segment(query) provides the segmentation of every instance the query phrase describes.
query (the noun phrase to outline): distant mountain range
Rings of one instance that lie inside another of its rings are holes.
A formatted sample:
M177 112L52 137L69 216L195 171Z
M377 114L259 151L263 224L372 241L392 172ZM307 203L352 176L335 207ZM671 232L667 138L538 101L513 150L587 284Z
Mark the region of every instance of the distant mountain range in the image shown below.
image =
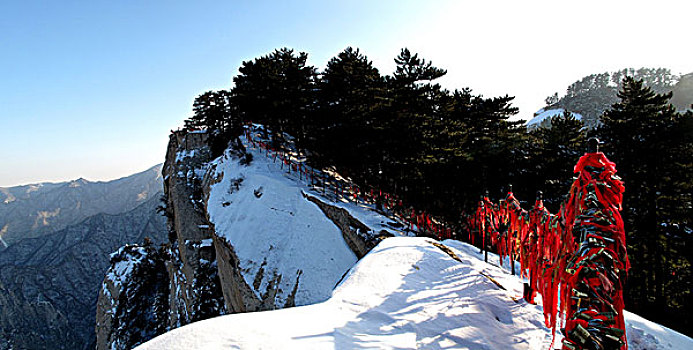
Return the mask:
M38 237L58 231L70 225L76 224L91 216L102 213L114 215L131 210L155 196L159 195L162 190L162 181L160 177L161 164L144 171L124 178L106 182L92 182L82 179L59 183L44 183L5 188L0 188L0 248L1 250L21 239Z
M109 265L109 255L125 244L143 242L145 237L149 237L156 243L164 242L167 230L164 217L156 212L162 190L161 164L149 170L120 179L107 182L90 182L83 179L61 183L48 183L0 189L0 223L4 244L0 253L0 349L79 349L94 348L95 337L94 333L97 297L103 277Z
M566 90L566 94L561 97L557 93L547 98L546 105L537 112L533 116L527 123L529 129L540 127L550 127L550 120L552 116L560 115L566 110L580 116L584 124L590 128L596 127L599 123L600 116L615 103L619 101L617 93L621 87L621 82L625 76L632 76L638 79L642 79L646 85L658 93L664 93L673 92L671 103L680 111L690 109L693 102L693 73L680 76L674 75L668 69L660 68L643 68L637 69L628 68L620 71L589 75L570 85Z

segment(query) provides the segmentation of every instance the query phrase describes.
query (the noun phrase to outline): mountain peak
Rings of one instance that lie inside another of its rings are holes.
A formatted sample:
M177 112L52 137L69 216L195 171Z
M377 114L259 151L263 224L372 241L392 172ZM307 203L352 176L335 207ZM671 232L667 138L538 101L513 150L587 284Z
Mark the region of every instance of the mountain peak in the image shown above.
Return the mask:
M74 180L69 183L69 187L73 188L78 187L80 187L89 183L89 181L81 177L78 179Z

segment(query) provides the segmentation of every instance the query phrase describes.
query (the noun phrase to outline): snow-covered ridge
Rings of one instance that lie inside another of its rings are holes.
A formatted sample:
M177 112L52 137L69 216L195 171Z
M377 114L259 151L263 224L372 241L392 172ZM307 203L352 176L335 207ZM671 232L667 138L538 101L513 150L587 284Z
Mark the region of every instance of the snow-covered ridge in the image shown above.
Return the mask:
M296 305L300 306L278 310L226 315L184 326L154 339L139 348L146 349L214 349L218 348L273 349L411 349L418 348L491 349L549 349L552 342L551 330L545 327L541 304L532 306L521 299L522 280L493 265L484 263L478 249L464 243L447 240L440 244L425 238L397 237L385 239L353 266L356 258L346 245L335 222L316 204L307 200L313 197L334 207L342 208L367 226L370 233L385 229L395 236L406 236L387 223L391 221L367 205L350 203L335 195L311 188L300 174L289 170L263 150L248 147L253 159L247 166L241 159L248 159L231 151L208 164L205 180L212 179L209 191L205 195L207 214L216 233L213 240L223 284L224 273L222 265L227 259L237 263L239 279L263 305L241 311L266 310ZM631 349L689 349L693 344L691 339L660 326L627 315L627 330ZM220 259L220 245L228 246L232 256ZM489 253L491 263L498 264L498 256ZM559 333L553 345L560 346Z
M493 265L485 263L477 248L454 240L442 242L457 256L456 260L424 238L396 237L384 240L356 265L334 291L330 299L320 304L274 311L229 315L191 324L155 338L137 349L363 349L367 348L388 349L550 349L551 331L543 326L542 306L528 304L521 299L522 280ZM628 313L626 319L630 350L659 349L693 349L693 339ZM491 262L498 258L491 255Z
M211 163L209 168L212 173L207 176L218 180L211 187L207 205L210 221L214 224L217 235L231 245L239 261L239 269L247 285L252 287L257 298L263 300L270 296L273 300L272 304L278 307L310 304L327 300L336 284L357 261L357 257L345 241L339 227L314 203L310 200L309 196L335 207L342 207L369 228L371 233L387 230L393 235L400 235L399 231L387 225L391 220L375 212L367 205L358 205L334 198L330 199L314 189L295 172L287 172L287 167L276 160L266 157L259 148L247 147L253 159L248 165L230 151Z

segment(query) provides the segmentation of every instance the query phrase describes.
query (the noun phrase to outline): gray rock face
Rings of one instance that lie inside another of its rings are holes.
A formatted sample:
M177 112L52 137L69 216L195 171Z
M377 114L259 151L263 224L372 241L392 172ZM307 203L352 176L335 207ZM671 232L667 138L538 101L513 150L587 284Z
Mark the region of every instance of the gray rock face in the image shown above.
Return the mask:
M61 183L50 183L4 188L0 188L0 251L22 239L40 237L60 230L70 225L76 224L91 216L102 213L114 215L129 211L160 193L162 186L162 180L160 174L161 165L157 165L143 172L109 182L92 182L82 179Z
M330 205L312 196L306 196L308 200L316 204L330 220L334 222L336 226L340 228L345 241L356 256L360 259L368 253L373 248L377 245L381 238L377 236L366 234L370 229L365 225L353 217L347 210ZM384 234L382 238L393 235L389 234Z
M111 267L108 271L99 294L96 330L97 341L96 348L123 349L129 349L140 344L145 341L165 332L167 328L169 284L168 273L164 263L167 252L165 247L157 248L149 243L142 246L132 245L124 246L111 255Z
M220 315L226 312L218 274L216 254L213 245L212 233L214 229L207 218L204 200L204 187L202 183L206 163L210 160L206 134L201 132L185 134L178 132L171 135L163 170L165 198L164 214L167 218L168 238L166 244L156 249L140 247L124 248L112 262L101 289L97 310L96 349L128 349L161 333L192 322ZM158 281L153 288L150 283Z
M681 77L678 83L674 86L673 90L673 96L670 102L680 111L693 110L693 73L689 73Z
M0 349L78 349L93 348L95 340L94 330L97 296L105 273L109 265L109 254L125 243L132 242L142 242L146 236L157 242L164 242L166 233L165 219L157 213L158 196L154 192L150 198L128 212L117 215L99 214L91 217L80 223L37 238L27 238L17 241L0 254L0 341Z
M166 263L170 278L170 317L168 327L175 328L188 323L220 315L225 313L219 279L217 275L216 257L212 242L213 225L208 220L205 205L203 180L207 163L211 160L206 133L196 132L192 133L172 133L163 169L166 204L166 214L168 218L169 240L171 247L170 259Z
M205 132L186 133L176 132L171 135L163 170L165 195L165 214L168 219L168 243L156 249L143 247L124 247L112 262L99 296L97 315L97 349L127 349L161 333L192 322L228 313L252 312L293 306L298 282L284 303L276 305L271 282L265 294L258 296L259 285L250 285L243 276L233 245L215 231L215 226L210 222L207 207L211 186L222 179L214 177L214 166L207 167L211 160ZM307 196L340 230L349 248L360 258L376 245L380 236L369 233L370 229L347 212L313 197ZM244 157L241 145L235 144L237 160L250 158ZM158 282L151 286L152 281L159 281L162 275L167 276L167 287ZM147 325L141 320L149 320Z

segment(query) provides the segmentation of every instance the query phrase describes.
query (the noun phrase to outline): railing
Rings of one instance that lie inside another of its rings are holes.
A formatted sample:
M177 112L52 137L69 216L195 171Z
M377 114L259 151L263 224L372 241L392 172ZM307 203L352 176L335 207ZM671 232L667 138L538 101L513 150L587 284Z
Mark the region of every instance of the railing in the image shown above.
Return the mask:
M554 335L561 315L565 321L563 349L571 350L584 349L613 350L627 348L623 310L623 289L629 264L625 244L625 232L620 214L624 185L616 175L615 165L596 149L596 141L590 140L590 150L580 158L573 171L579 175L570 188L568 200L562 205L558 214L551 214L543 205L542 197L538 194L533 209L523 210L511 191L496 205L486 196L482 197L474 214L468 217L468 242L482 246L481 250L488 252L488 247L495 247L502 263L505 257L510 258L512 270L514 274L514 261L519 261L522 274L529 278L529 289L542 295L546 327L552 328ZM361 187L332 173L310 167L294 153L274 149L253 124L245 126L243 135L248 146L259 148L261 153L287 171L298 175L298 179L327 196L332 196L337 200L374 205L387 211L405 224L410 232L439 239L461 238L451 225L404 204L400 198L373 187ZM525 297L530 303L533 299L533 291Z
M391 194L374 187L360 186L338 176L334 173L314 168L306 164L304 160L300 159L293 153L273 148L269 140L262 137L262 133L251 124L245 127L244 136L245 141L249 146L259 148L262 154L274 162L279 163L282 170L286 169L288 173L297 173L299 181L303 181L317 191L322 191L324 195L332 196L337 200L374 205L377 209L385 211L395 217L407 227L404 229L421 236L428 236L440 240L453 238L457 236L453 226L438 218L433 217L425 211L419 211L405 204L399 196Z

